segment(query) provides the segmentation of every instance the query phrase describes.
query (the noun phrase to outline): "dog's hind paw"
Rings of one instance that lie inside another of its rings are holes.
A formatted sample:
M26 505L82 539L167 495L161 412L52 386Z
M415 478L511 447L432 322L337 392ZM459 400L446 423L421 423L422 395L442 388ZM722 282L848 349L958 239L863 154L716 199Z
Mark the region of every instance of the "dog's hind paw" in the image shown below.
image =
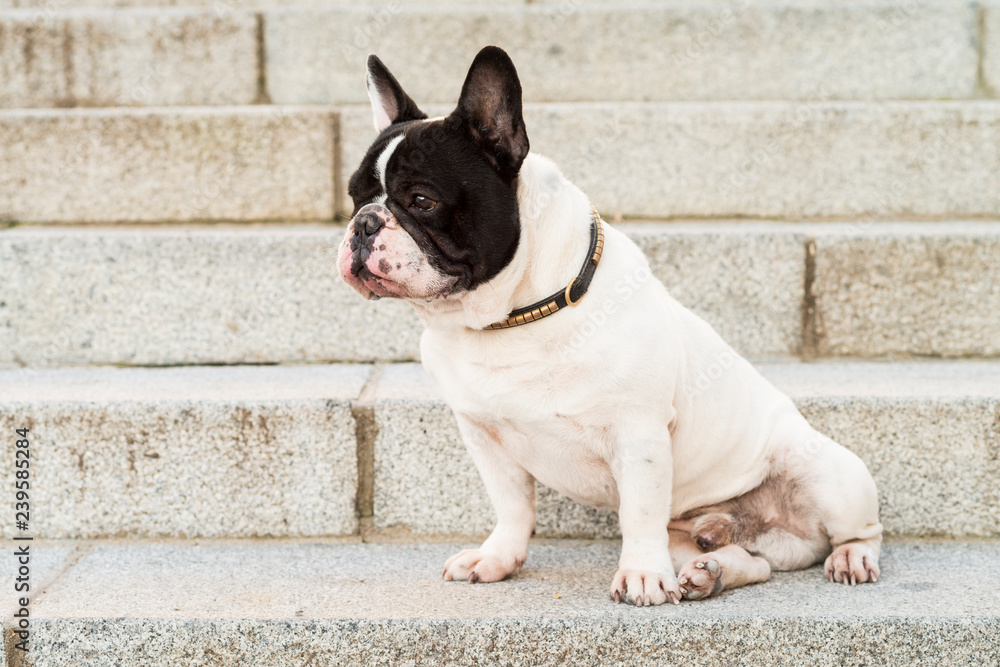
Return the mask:
M827 579L832 582L853 585L860 583L877 582L880 572L877 560L877 554L873 548L864 542L850 542L838 546L826 560L824 569Z
M448 559L443 569L442 576L444 580L467 580L470 584L479 582L486 583L499 581L522 568L524 560L515 558L503 559L495 555L489 554L479 549L466 549Z
M684 599L695 601L707 598L717 593L723 589L723 570L719 562L710 553L698 557L682 567L678 575L678 580Z

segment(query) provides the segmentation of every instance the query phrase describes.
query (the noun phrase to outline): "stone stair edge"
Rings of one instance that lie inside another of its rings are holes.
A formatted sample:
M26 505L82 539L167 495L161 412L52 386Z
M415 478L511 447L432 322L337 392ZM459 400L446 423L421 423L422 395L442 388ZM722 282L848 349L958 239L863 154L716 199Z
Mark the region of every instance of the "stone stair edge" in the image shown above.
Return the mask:
M676 218L628 216L618 220L604 213L604 220L630 235L643 236L659 234L722 234L787 235L795 237L867 237L880 236L925 237L978 235L989 236L1000 235L1000 218L910 219L863 220L838 219L820 220L815 219L745 218L722 217L714 218ZM45 223L9 221L0 225L0 240L21 237L32 239L57 236L82 237L103 235L114 236L175 236L194 235L217 236L233 235L251 237L274 235L296 237L315 235L342 234L346 229L349 219L340 216L332 220L286 220L258 221L210 220L194 221L70 223L65 222Z
M984 98L956 99L917 99L818 99L814 100L786 99L721 99L631 100L591 100L527 101L522 104L525 111L550 109L555 110L590 109L599 110L668 108L672 107L717 109L721 107L753 109L797 109L807 105L810 111L828 109L879 109L894 110L912 108L966 109L995 108L1000 104L1000 99ZM371 113L371 105L364 103L269 103L230 104L130 106L132 105L61 107L12 107L0 108L0 119L24 117L121 116L188 115L203 113L211 116L244 113L314 113L318 114L341 113ZM436 115L446 114L454 109L458 94L454 102L433 102L420 105L427 114ZM364 82L360 81L358 85L363 88Z
M52 18L67 16L118 14L171 13L210 14L216 16L234 14L331 13L371 13L373 9L384 9L394 13L499 13L503 12L550 13L561 8L576 12L638 11L663 9L678 10L724 9L738 3L733 0L635 0L624 4L610 0L474 0L422 0L404 3L386 3L375 0L360 2L353 0L307 0L289 2L285 0L134 0L85 0L72 6L50 0L30 0L22 4L14 0L0 0L0 17L7 15ZM832 11L862 7L900 9L899 0L741 0L738 4L745 8L764 9L792 8L817 9ZM923 0L918 4L932 7L968 7L968 0ZM979 0L975 5L988 7L1000 4L997 0Z
M343 362L137 366L111 365L72 365L40 368L0 366L0 405L48 403L90 403L258 401L270 402L330 400L375 406L403 403L410 405L444 405L438 387L419 361L371 362ZM747 357L758 370L796 400L838 399L842 398L951 401L969 399L1000 399L1000 359L965 358L951 359L907 359L829 358L807 361L796 357ZM72 390L87 394L88 400L75 400ZM914 382L935 382L933 386L914 386ZM248 390L245 381L259 383ZM44 393L58 389L54 398Z
M34 654L44 665L89 665L109 657L152 666L247 661L262 665L389 664L480 664L485 650L501 664L625 664L641 659L682 660L690 664L810 664L823 666L849 663L892 664L992 664L1000 655L993 638L999 625L996 587L983 586L1000 545L993 541L889 541L882 559L883 575L878 584L853 587L829 585L818 569L775 574L768 583L727 592L712 600L642 610L611 603L604 590L617 558L618 544L570 540L533 545L524 571L505 582L479 585L440 581L440 564L454 549L439 543L388 546L376 544L300 545L281 543L125 546L99 542L32 603ZM11 632L10 616L5 609L4 631Z

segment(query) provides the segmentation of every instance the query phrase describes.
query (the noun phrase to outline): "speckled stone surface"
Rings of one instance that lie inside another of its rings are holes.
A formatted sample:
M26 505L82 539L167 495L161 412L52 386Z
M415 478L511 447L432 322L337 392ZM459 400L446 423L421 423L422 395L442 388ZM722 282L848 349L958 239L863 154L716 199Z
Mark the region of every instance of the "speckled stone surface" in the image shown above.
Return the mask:
M704 319L739 353L754 356L797 355L802 347L801 318L805 264L804 238L794 224L745 222L721 223L624 224L619 227L640 246L646 255L654 275L661 280L675 298Z
M49 3L42 6L46 11L6 11L0 19L0 103L1 107L72 107L251 104L257 96L257 19L251 12L157 9L122 12L95 10L68 12L56 10L70 8L69 3Z
M513 57L527 101L586 101L708 99L951 99L971 97L976 89L976 12L972 6L953 3L900 6L883 2L863 4L739 3L724 4L665 2L622 5L554 1L518 9L493 7L462 11L440 11L391 3L374 12L363 10L271 11L265 15L268 84L273 100L284 103L366 103L364 80L366 55L376 52L415 100L427 102L453 102L475 55L485 44L501 44ZM448 40L428 40L431 34L448 35Z
M99 368L0 373L0 434L30 428L32 485L31 530L44 537L161 536L280 536L350 534L357 530L356 509L357 467L355 425L349 402L359 394L371 370L364 366L134 369ZM13 460L14 439L5 437L0 444L5 460ZM5 536L14 530L12 523L0 527Z
M760 363L761 372L795 400L812 424L860 455L869 467L879 487L882 519L888 534L1000 535L1000 366L996 362L852 363ZM375 519L377 528L407 528L418 533L488 533L496 519L478 474L464 449L453 417L441 400L437 389L417 364L388 367L379 379L376 397L376 417L380 431L376 440ZM582 507L548 491L539 501L538 533L588 537L613 535L617 529L614 515Z
M465 544L340 544L251 540L243 543L109 543L96 545L36 606L32 653L34 664L49 667L107 665L109 660L150 666L248 663L258 665L411 664L481 664L485 654L497 665L694 664L698 665L993 664L1000 658L995 636L1000 629L1000 595L990 582L1000 555L996 542L889 542L884 549L880 582L854 588L827 583L819 568L793 573L775 573L770 582L724 593L707 601L648 609L612 604L606 592L618 558L618 545L612 542L535 541L523 572L502 583L473 585L439 579L443 560Z
M331 110L264 106L239 107L189 107L176 109L0 110L0 162L6 166L0 174L0 222L119 222L217 220L330 220L334 210L335 116Z
M325 9L336 7L349 8L366 7L370 9L386 8L386 0L85 0L87 6L92 7L123 8L162 7L210 8L219 13L268 9L299 8L303 7ZM501 6L522 6L534 0L420 0L421 6L434 7L450 7L472 5ZM53 0L0 0L0 9L16 8L29 9L47 8ZM574 0L578 2L603 2L607 0ZM558 3L564 0L541 0L548 3ZM729 0L709 0L715 2L721 2ZM751 0L757 2L762 0Z
M882 103L809 101L797 102L638 103L527 104L523 113L532 150L552 158L609 220L616 214L651 217L754 217L788 219L827 217L887 220L916 216L958 218L1000 215L1000 156L995 143L1000 133L1000 102L890 102ZM370 107L344 107L341 118L343 174L352 174L374 136ZM431 114L451 112L452 105L435 105L424 110ZM350 207L346 197L340 200L341 212Z
M983 42L983 71L984 83L987 88L987 93L994 97L1000 97L1000 3L987 1L984 5Z
M879 486L882 520L889 534L1000 535L1000 362L959 361L911 363L823 363L804 365L761 364L762 372L792 397L813 425L860 455L871 470Z
M827 225L815 229L816 251L815 271L817 351L821 356L859 356L868 357L904 354L951 357L1000 355L1000 224L975 222L871 224L860 223Z
M345 231L341 225L262 225L70 227L19 227L0 231L0 265L10 268L0 279L0 364L141 364L244 363L300 361L389 361L418 359L421 327L410 305L395 300L365 301L340 279L336 266L337 250ZM796 353L801 343L801 305L805 250L795 225L759 223L625 224L620 228L639 243L649 258L654 272L680 301L708 319L741 353L762 356Z
M14 541L7 538L4 542L4 556L0 561L0 579L3 583L4 594L0 600L0 614L5 622L9 621L11 616L18 608L14 606L25 593L15 590L16 577L23 576L19 574L20 563L13 553L23 546L28 546L30 560L28 564L29 572L27 582L30 588L26 596L34 600L37 593L45 588L65 567L69 558L80 548L86 548L73 543L36 540ZM31 531L23 533L19 532L20 536L31 535Z
M0 601L0 616L2 620L4 641L0 641L0 664L8 665L8 658L20 657L22 653L15 645L22 638L10 634L11 630L21 630L20 622L23 618L21 601L27 597L29 603L27 621L32 622L31 604L35 601L38 592L51 583L66 568L68 560L79 552L79 548L67 543L54 544L33 539L21 541L7 540L4 557L0 562L0 580L6 593ZM22 563L22 549L27 545L28 563ZM20 536L31 536L30 532L19 532ZM14 588L27 585L27 591ZM10 639L12 644L8 650L7 643ZM26 574L21 568L27 568Z
M60 364L162 364L401 360L417 359L420 326L410 305L392 300L368 303L341 280L336 265L337 249L345 233L342 225L276 225L71 228L17 228L0 231L0 265L11 268L0 280L0 363L45 366Z

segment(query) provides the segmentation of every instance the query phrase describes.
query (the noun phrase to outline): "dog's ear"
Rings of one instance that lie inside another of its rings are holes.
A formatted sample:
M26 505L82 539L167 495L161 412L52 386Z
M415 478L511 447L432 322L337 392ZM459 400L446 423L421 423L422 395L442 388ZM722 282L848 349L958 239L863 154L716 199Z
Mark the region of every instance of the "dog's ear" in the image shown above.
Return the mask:
M506 181L513 181L530 149L522 114L522 89L513 63L505 51L495 46L487 46L480 51L472 64L462 89L457 109L453 113L460 118L483 153Z
M394 123L428 118L426 114L419 109L416 104L403 90L399 83L377 56L370 54L367 61L367 85L368 95L372 105L374 118L374 124L377 131L381 132Z

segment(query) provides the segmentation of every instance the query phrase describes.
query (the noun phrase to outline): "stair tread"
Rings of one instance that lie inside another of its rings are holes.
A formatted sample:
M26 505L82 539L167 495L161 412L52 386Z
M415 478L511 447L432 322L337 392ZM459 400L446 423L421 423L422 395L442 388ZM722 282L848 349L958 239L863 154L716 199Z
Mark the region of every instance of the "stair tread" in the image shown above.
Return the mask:
M616 618L628 621L635 611L608 602L606 590L621 546L615 540L535 540L523 571L503 584L478 586L440 580L444 560L461 548L478 546L476 541L428 540L400 544L329 540L99 541L83 546L87 553L46 590L35 611L36 618L295 618L356 618L482 619L499 618ZM775 573L769 583L725 592L718 600L656 609L661 618L689 621L713 618L854 618L892 615L901 618L1000 618L1000 588L976 584L990 580L1000 552L1000 540L921 540L904 538L887 541L881 561L882 577L876 585L852 587L828 584L819 566L807 570ZM256 589L260 598L249 604L236 602L246 593ZM177 600L165 594L173 590L186 599L182 609L175 609ZM62 542L40 543L35 549L60 548ZM134 594L145 586L148 594ZM268 576L281 570L282 577Z
M261 400L344 399L357 398L374 368L367 364L284 364L274 365L150 367L124 368L103 366L0 370L0 399L1 403L64 401L88 402ZM914 361L860 360L806 362L766 359L752 362L762 374L793 398L842 397L875 398L1000 398L1000 360L928 360ZM374 391L375 400L441 401L439 389L418 362L385 363Z
M994 633L1000 625L1000 589L988 585L1000 555L1000 541L894 540L885 544L879 583L854 587L829 584L818 567L794 573L774 573L770 582L729 591L706 601L639 609L610 602L606 593L620 547L615 541L535 540L523 571L502 583L472 585L440 580L443 561L466 543L361 544L318 540L229 542L100 542L87 545L32 609L34 658L42 664L96 664L111 654L127 664L208 664L197 660L250 659L256 664L335 664L336 660L372 664L480 664L484 654L501 664L606 664L617 661L650 663L667 658L687 664L843 664L844 660L888 665L933 656L935 664L988 664L1000 656Z
M878 399L915 397L944 399L965 397L1000 398L1000 360L968 360L878 361L867 360L804 362L789 360L785 361L763 360L754 362L754 366L775 385L793 398L850 397ZM419 363L399 363L386 366L375 392L376 400L441 400L437 388Z

